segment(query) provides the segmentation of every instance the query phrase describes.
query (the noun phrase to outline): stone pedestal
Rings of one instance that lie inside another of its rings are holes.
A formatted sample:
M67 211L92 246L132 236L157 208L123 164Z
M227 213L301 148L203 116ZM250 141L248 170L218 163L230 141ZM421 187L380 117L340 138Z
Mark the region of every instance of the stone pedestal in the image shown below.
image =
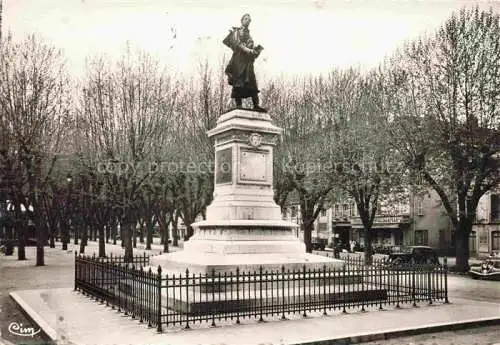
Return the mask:
M273 200L273 148L277 144L281 134L281 129L273 125L269 114L241 109L236 109L220 116L216 127L207 133L215 139L215 182L213 202L207 207L206 220L192 224L195 233L184 245L183 251L156 256L151 259L151 266L162 266L165 272L185 272L186 268L192 273L232 272L239 266L241 272L258 270L260 266L267 270L288 269L292 270L301 269L305 266L309 269L325 267L338 269L343 266L343 261L306 253L304 244L295 236L293 231L297 224L282 220L280 207Z

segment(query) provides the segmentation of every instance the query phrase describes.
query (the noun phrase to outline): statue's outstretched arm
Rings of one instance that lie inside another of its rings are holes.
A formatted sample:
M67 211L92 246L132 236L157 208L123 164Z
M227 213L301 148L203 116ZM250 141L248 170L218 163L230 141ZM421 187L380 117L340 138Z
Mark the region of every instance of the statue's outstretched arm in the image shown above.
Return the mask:
M235 47L240 50L248 54L253 54L254 52L254 50L247 47L242 43L239 37L238 31L236 29L233 33L233 39L235 43Z

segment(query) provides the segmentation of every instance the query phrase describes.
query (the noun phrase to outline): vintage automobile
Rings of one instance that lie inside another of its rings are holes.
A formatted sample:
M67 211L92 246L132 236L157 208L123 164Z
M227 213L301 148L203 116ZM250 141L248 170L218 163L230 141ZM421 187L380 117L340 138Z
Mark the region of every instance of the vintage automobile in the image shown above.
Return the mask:
M408 265L414 264L417 265L439 265L439 261L437 253L435 249L431 247L427 246L410 246L406 247L399 247L388 256L387 263L389 266Z
M472 265L469 271L470 276L474 279L500 280L500 259L496 258L491 258L485 260L478 265Z

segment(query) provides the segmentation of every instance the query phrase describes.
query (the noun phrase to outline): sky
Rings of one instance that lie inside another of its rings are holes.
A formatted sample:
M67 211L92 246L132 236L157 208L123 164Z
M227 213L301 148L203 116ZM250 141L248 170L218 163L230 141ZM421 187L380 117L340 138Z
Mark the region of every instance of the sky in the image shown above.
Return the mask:
M133 49L143 49L153 54L169 69L188 74L196 72L200 61L207 59L215 68L224 57L228 58L232 52L221 43L231 27L239 25L242 14L249 12L252 18L250 31L256 43L263 46L264 50L256 63L257 74L272 77L282 75L326 73L333 68L345 68L353 65L366 69L377 65L406 41L436 30L455 10L477 3L486 8L492 6L500 11L500 1L408 0L258 0L247 1L232 0L26 0L3 0L3 32L11 31L14 37L21 37L26 34L36 33L52 44L64 51L70 71L76 75L83 75L86 56L104 55L113 60L122 55L127 44Z

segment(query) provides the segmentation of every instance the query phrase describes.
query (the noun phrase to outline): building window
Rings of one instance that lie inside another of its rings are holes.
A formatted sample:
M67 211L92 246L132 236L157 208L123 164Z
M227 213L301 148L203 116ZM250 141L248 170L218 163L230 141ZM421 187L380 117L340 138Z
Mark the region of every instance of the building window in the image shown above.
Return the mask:
M294 218L297 216L297 210L295 206L292 206L291 209L291 217Z
M476 236L476 232L474 231L472 231L469 236L469 252L472 254L476 254L477 250L477 249L476 242L477 244Z
M500 231L494 231L491 233L492 241L492 251L495 251L500 250Z
M426 230L415 230L415 245L428 245L428 231Z
M423 197L417 197L415 200L415 209L416 215L422 216L423 214L424 216L423 203Z
M326 215L326 210L327 209L323 208L321 210L321 217L325 217Z
M327 230L327 223L318 223L318 232L327 232L328 228Z
M339 204L335 204L335 217L339 217L340 215L340 213L339 208L340 208Z
M495 194L491 195L491 218L491 222L496 222L500 221L500 195L498 194Z
M403 245L404 240L404 236L402 231L396 231L394 234L395 245L399 246L402 245Z
M344 204L343 207L343 215L344 217L348 217L350 213L349 208L350 208L349 206L351 205L347 204Z
M353 217L358 216L357 206L354 202L351 206L351 216Z

